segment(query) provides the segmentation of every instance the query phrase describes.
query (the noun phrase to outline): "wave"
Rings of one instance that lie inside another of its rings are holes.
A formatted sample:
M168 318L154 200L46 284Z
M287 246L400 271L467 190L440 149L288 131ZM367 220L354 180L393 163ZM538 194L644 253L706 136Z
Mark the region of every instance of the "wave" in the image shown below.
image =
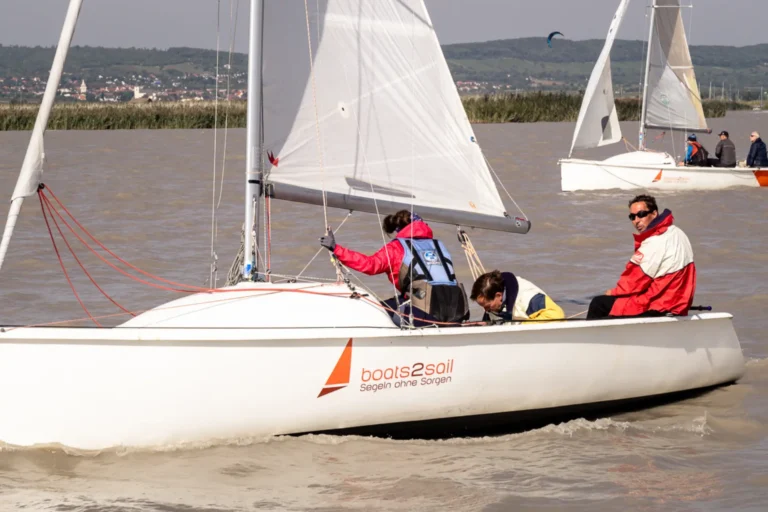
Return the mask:
M355 435L337 436L325 434L309 434L301 436L238 437L225 439L215 438L205 440L164 445L139 447L120 446L102 450L81 450L56 443L26 447L21 447L0 443L0 452L12 452L57 451L73 457L125 456L136 454L166 453L205 450L224 447L243 447L276 443L308 443L316 445L335 446L349 443L360 442L379 444L414 445L420 446L437 445L449 446L453 445L462 446L494 444L546 436L555 436L572 437L581 432L614 430L622 433L631 430L653 434L669 432L686 432L704 436L712 433L713 429L709 427L706 415L681 423L674 423L667 425L654 425L641 421L621 421L610 418L602 418L595 420L588 420L581 418L519 433L496 436L461 437L438 440L415 439L409 440L397 440L386 438Z

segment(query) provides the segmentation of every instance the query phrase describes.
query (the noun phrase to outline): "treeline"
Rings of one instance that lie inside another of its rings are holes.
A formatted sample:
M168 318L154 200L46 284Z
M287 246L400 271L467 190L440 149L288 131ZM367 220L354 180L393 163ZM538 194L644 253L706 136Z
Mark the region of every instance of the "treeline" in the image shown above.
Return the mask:
M247 113L246 102L238 101L230 103L222 102L218 104L218 116L214 102L105 104L95 103L55 104L47 129L56 130L172 129L213 129L217 117L219 127L242 128L246 125ZM507 123L576 121L582 100L581 95L571 95L564 93L536 93L522 95L504 94L462 98L470 123ZM0 130L32 130L37 115L38 105L0 105ZM625 121L640 120L640 102L635 99L619 99L616 103L620 120ZM749 105L716 101L704 101L705 115L710 118L723 117L727 110L750 108Z

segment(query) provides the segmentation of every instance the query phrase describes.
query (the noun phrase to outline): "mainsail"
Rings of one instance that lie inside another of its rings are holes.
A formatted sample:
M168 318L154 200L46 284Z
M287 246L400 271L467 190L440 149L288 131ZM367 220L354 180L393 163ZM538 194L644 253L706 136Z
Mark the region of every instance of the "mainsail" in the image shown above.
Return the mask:
M708 131L702 106L700 94L691 59L680 9L680 0L655 0L654 5L653 23L649 43L647 88L645 105L645 127L694 131Z
M270 192L276 198L341 208L372 212L412 207L427 220L514 232L528 232L529 221L508 216L459 98L423 0L322 0L305 3L297 0L267 0L264 12L263 102L264 148L272 165L266 177Z
M610 58L610 53L630 0L622 0L612 20L604 46L590 77L578 117L571 148L571 153L576 149L587 149L610 144L620 141L622 137L614 100Z

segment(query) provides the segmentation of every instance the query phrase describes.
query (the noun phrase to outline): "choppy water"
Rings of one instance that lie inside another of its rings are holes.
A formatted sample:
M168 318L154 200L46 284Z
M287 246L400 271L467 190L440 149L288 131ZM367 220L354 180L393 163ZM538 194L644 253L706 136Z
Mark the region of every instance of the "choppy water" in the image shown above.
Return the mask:
M746 376L737 384L683 402L593 421L578 420L529 432L494 438L404 442L354 437L309 436L301 438L216 440L191 446L86 454L64 449L0 450L0 510L90 511L371 510L624 510L765 510L768 506L768 345L766 330L768 242L765 232L767 192L756 188L723 191L657 194L660 206L670 208L693 243L699 274L696 302L731 312L748 362ZM146 270L183 283L203 284L208 276L213 133L208 131L52 132L47 137L47 184L101 240L123 257ZM476 134L494 167L534 224L531 233L525 236L478 232L471 236L487 267L514 271L540 285L572 314L585 309L587 298L613 285L632 249L631 226L625 216L630 192L560 193L557 160L568 152L573 124L556 124L476 126ZM84 317L58 268L36 199L25 206L5 267L0 274L0 324L24 324ZM277 202L274 206L273 258L275 273L297 273L314 254L323 223L318 208ZM220 275L225 273L239 242L244 131L231 131L219 230ZM84 258L97 280L125 306L137 312L173 298L172 294L127 282L92 258ZM0 133L0 194L9 198L25 149L29 133ZM355 214L336 236L339 241L370 252L382 243L374 215ZM713 130L729 129L741 155L746 153L748 133L756 128L768 134L768 115L746 112L711 122ZM74 281L95 315L116 311L73 269ZM307 273L319 277L332 275L325 258L319 258ZM439 227L438 233L461 260L452 229ZM682 139L654 143L680 154ZM588 153L601 158L621 149L615 146ZM459 277L469 283L467 266L459 266ZM714 149L715 135L702 138L708 149ZM331 222L336 226L345 214L332 211ZM366 281L385 291L382 277ZM637 126L628 122L624 133L633 135Z

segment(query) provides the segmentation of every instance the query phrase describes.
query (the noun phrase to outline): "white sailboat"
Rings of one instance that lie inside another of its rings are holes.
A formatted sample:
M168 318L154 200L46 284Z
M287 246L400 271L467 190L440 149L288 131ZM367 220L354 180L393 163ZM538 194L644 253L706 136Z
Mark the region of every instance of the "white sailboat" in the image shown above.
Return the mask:
M653 0L640 123L639 150L620 154L601 161L576 158L572 157L574 150L592 148L620 142L622 138L615 107L611 74L610 52L630 0L622 0L611 23L604 47L592 72L577 121L569 157L560 161L561 175L561 187L563 191L616 189L652 189L673 190L718 189L737 186L759 187L768 185L768 169L699 167L679 166L674 157L668 153L648 150L646 132L650 129L673 131L710 133L704 114L681 14L680 0Z
M150 310L114 328L0 328L0 442L23 446L57 443L82 449L173 444L245 436L256 437L309 432L373 431L414 435L417 428L451 423L460 429L474 422L511 421L519 415L546 415L729 383L743 375L744 361L729 313L710 313L682 317L417 328L396 327L380 304L361 286L352 291L346 283L273 283L255 279L266 274L255 266L258 200L265 191L276 198L364 211L413 206L426 220L512 232L527 232L528 220L508 217L464 113L423 0L327 0L306 3L299 0L251 0L248 147L246 175L246 248L242 283L191 295ZM13 200L0 257L1 264L23 199L34 195L42 179L42 138L47 114L42 108ZM72 0L47 92L54 91L82 0ZM261 164L269 154L272 167Z

